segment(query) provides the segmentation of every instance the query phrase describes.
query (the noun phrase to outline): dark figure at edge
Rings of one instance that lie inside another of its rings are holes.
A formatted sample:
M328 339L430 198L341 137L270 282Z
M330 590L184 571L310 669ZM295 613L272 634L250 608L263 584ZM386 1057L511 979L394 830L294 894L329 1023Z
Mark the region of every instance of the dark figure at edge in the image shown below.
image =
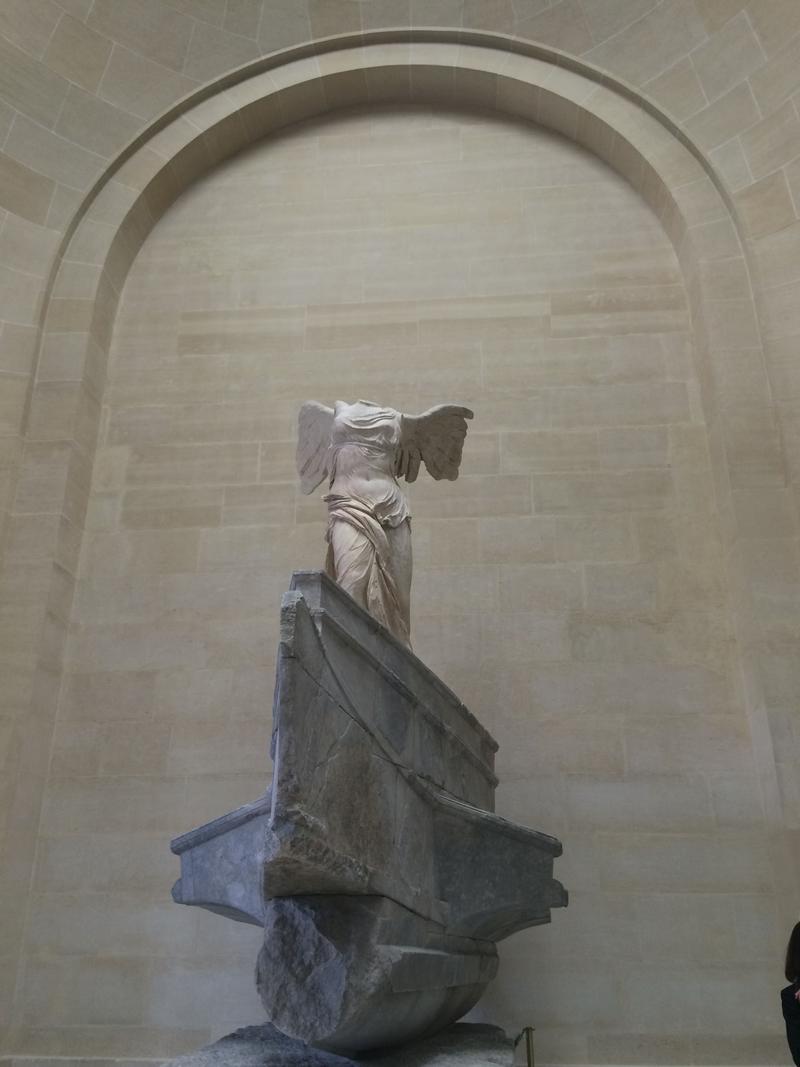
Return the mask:
M783 1015L786 1026L787 1041L796 1067L800 1066L800 921L793 928L787 947L785 966L785 977L791 984L781 989L781 999Z

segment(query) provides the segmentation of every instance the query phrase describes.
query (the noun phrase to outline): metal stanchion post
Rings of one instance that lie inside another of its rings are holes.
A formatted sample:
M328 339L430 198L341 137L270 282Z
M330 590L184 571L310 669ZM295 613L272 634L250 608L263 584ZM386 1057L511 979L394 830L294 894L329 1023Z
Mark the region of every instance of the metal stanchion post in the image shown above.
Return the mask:
M535 1067L534 1054L534 1045L533 1036L535 1028L532 1026L526 1026L519 1034L514 1043L515 1049L523 1037L525 1038L525 1047L528 1067Z

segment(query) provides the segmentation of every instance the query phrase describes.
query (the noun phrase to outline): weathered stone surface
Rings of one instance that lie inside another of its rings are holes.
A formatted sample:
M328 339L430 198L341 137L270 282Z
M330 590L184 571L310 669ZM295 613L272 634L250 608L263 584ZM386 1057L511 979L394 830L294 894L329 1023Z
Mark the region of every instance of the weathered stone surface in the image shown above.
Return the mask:
M271 810L271 789L261 798L181 836L172 841L172 850L181 856L181 877L173 888L173 898L177 903L202 904L205 908L232 919L262 925L264 916L264 904L261 877L268 824Z
M477 1001L497 969L497 953L492 941L450 935L437 923L426 920L386 898L369 896L309 897L277 899L268 903L264 942L257 965L257 985L269 1019L284 1033L344 1053L395 1045L408 1039L410 1025L416 1034L431 1032L466 1013Z
M368 1061L358 1061L315 1049L287 1037L269 1025L243 1028L202 1049L171 1061L164 1067L347 1067L362 1062L388 1067L510 1067L513 1063L513 1049L510 1041L498 1027L472 1024L456 1024L430 1038L408 1044L400 1050L369 1055Z
M256 983L268 1018L284 1035L344 1055L395 1046L446 1027L465 1014L477 1001L498 968L495 942L525 927L549 921L551 908L566 904L566 893L553 876L553 861L562 848L556 839L511 823L493 813L495 742L452 692L336 584L319 572L300 572L283 598L275 696L272 754L275 770L270 794L172 842L181 858L181 877L173 891L174 899L265 927Z

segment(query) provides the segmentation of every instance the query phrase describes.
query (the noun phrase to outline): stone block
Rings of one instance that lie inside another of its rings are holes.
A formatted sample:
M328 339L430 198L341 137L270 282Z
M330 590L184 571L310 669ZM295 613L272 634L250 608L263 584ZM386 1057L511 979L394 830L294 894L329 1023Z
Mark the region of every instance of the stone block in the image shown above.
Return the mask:
M8 215L0 232L0 257L5 264L17 270L42 277L48 273L58 237L55 232L13 215Z
M800 281L793 281L774 289L767 290L763 295L763 303L764 313L763 317L765 334L769 339L795 335L800 331L800 314L798 307L797 295L800 290Z
M568 562L570 556L559 557L562 541L557 535L553 519L549 517L531 516L516 516L512 517L485 517L478 521L479 559L485 563L518 564L555 562L558 557Z
M45 56L45 62L50 69L89 92L96 92L114 46L111 41L90 29L83 21L64 13L49 42Z
M637 20L633 20L608 40L590 49L585 55L588 60L637 85L641 85L655 71L663 71L682 58L705 38L706 32L695 4L684 0L672 0L667 5L651 10Z
M741 82L763 65L763 53L746 13L743 11L727 22L704 43L692 53L692 63L708 100L712 101Z
M641 470L588 474L533 475L533 494L535 510L543 514L593 514L599 512L612 512L666 508L672 504L674 492L673 482L669 470Z
M790 0L776 0L769 5L754 4L749 6L749 12L756 32L768 56L775 54L787 41L795 36L800 29L800 12Z
M779 108L741 134L742 145L754 178L759 179L797 158L800 153L800 120L791 101L787 101Z
M632 562L638 555L630 514L599 514L559 516L555 519L555 546L556 559L565 562Z
M661 74L643 85L643 90L665 108L672 117L679 121L686 119L706 106L707 101L697 74L690 58L686 57L680 60Z
M644 285L638 289L618 289L601 292L575 292L567 294L554 294L552 300L552 326L554 337L579 337L591 334L659 333L685 329L688 325L684 292L677 287L673 290L666 288L650 289Z
M134 8L124 0L100 0L93 4L87 20L88 26L102 35L177 71L181 70L185 59L194 24L192 19L177 12L173 6L165 6L157 0L145 0Z
M140 124L136 118L125 111L104 102L74 85L71 85L56 125L56 132L68 140L104 157L113 156L138 133Z
M0 40L0 92L4 100L35 121L51 128L57 118L62 101L70 83L3 36ZM28 6L19 5L18 11L24 13ZM12 23L19 25L17 17L12 17Z
M165 445L143 445L133 450L128 470L128 484L132 486L156 486L175 483L184 485L205 484L251 483L258 481L259 444L234 442L229 444Z
M261 11L261 5L260 0L229 0L224 17L223 26L228 32L237 34L255 39L259 26Z
M757 270L764 288L769 289L791 282L800 280L800 223L795 222L776 232L766 234L754 240L753 245Z
M49 0L8 0L0 14L0 35L31 55L41 58L43 53L61 15L60 8Z
M760 113L749 84L744 82L736 86L688 119L686 126L689 133L702 149L710 150L724 143L759 121Z
M477 518L501 515L527 515L531 513L530 492L530 480L522 475L462 475L456 483L436 484L428 480L416 482L409 496L411 500L413 513L423 518Z
M185 489L176 488L147 490L130 490L123 498L120 519L122 525L130 529L163 528L211 527L218 526L222 520L223 487L189 487Z
M574 0L534 14L527 18L523 16L517 19L516 33L523 38L537 41L574 54L581 54L591 47L592 41L591 33L585 20L583 8Z
M708 152L710 160L728 189L735 192L747 186L752 180L740 140L736 137Z
M478 562L480 558L479 527L479 520L472 518L456 519L442 522L433 518L427 521L421 519L414 522L414 566L447 566ZM320 528L320 537L324 536Z
M204 22L197 22L191 36L183 70L186 76L201 82L208 81L257 58L259 54L259 49L254 41L212 26Z
M17 325L7 322L2 325L0 352L0 372L12 375L28 375L33 367L36 345L36 328L32 326Z
M117 44L103 71L99 94L105 101L143 119L151 119L191 91L197 84L194 78L188 77ZM92 88L76 78L72 78L86 89ZM84 31L89 32L88 27L81 27Z
M24 1022L28 1025L40 1025L45 1018L52 1025L99 1025L134 1026L141 1022L146 994L149 964L143 960L106 958L64 957L57 962L43 958L32 961L26 973L26 1010Z

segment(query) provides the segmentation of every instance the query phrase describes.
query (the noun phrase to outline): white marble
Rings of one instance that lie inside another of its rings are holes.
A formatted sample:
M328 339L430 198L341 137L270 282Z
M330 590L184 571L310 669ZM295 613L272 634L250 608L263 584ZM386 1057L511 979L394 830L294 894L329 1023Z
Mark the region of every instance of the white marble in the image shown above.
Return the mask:
M330 488L324 499L328 506L326 570L331 577L403 643L410 646L410 595L412 572L410 509L397 478L415 482L422 462L434 479L457 479L468 422L474 415L468 408L452 405L438 405L418 416L410 416L369 401L357 400L354 404L336 400L334 409L310 400L299 409L297 463L303 493L312 493L327 476Z

